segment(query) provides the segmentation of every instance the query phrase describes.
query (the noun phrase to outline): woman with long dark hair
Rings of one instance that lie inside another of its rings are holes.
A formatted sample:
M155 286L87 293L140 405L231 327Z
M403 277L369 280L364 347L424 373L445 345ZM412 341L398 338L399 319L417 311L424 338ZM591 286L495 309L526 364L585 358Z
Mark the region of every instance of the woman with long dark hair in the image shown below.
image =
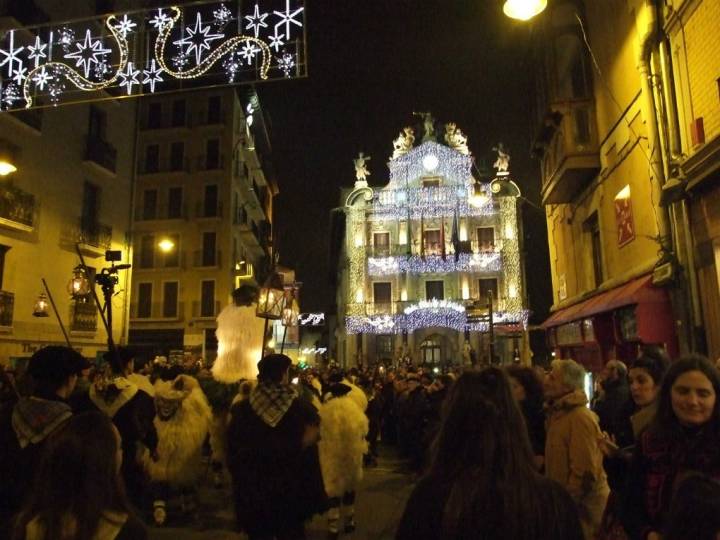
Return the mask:
M119 432L107 416L99 412L88 412L71 417L62 428L49 439L36 475L34 489L21 514L15 529L15 539L20 540L93 540L97 538L112 538L116 540L142 540L147 538L145 527L131 512L124 491L120 474L122 450Z
M512 365L505 368L508 375L512 393L522 412L526 423L535 463L538 469L542 469L544 462L545 444L546 440L543 384L535 369L526 366Z
M694 472L701 472L716 480L720 478L720 401L720 372L705 358L694 354L676 361L666 373L659 395L657 412L651 424L641 435L636 447L629 477L623 509L623 523L630 538L648 540L660 538L664 531L674 491L684 476Z
M521 540L583 540L583 534L574 503L562 487L537 473L523 417L512 396L507 376L501 369L491 367L479 372L466 372L454 383L445 403L441 428L433 446L433 459L428 473L415 488L408 502L396 536L398 540L446 539Z

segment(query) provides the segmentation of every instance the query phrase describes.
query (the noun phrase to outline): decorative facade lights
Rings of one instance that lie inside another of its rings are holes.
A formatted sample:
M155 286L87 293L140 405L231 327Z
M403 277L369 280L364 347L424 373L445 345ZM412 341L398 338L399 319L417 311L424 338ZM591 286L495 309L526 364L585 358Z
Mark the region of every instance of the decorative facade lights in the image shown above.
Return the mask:
M268 0L257 0L250 5L241 2L228 4L207 0L181 6L128 12L89 19L6 32L0 40L0 70L4 73L0 99L3 110L27 108L59 103L63 97L67 102L88 100L83 93L122 88L122 94L131 95L177 90L179 80L210 76L207 86L243 78L243 82L305 75L305 10L303 0L285 0L281 10L266 9L279 5ZM251 20L252 24L244 25L244 20Z
M369 276L386 276L403 272L415 274L461 272L498 272L502 267L502 259L500 251L492 252L484 252L473 254L463 253L459 254L457 263L453 254L449 252L444 260L441 255L430 255L424 257L418 255L385 257L379 258L370 256L367 260L367 272Z
M372 209L372 215L375 219L384 220L398 220L409 219L418 220L422 218L453 217L456 213L459 217L476 216L489 216L497 214L497 209L491 197L485 198L482 204L477 205L471 204L473 190L471 186L444 185L426 188L403 188L391 189L385 188L376 191Z
M408 315L420 310L429 310L438 312L441 310L453 310L463 314L466 311L464 306L456 302L449 300L444 300L432 299L430 300L424 300L420 301L416 304L409 306L404 309L404 313Z

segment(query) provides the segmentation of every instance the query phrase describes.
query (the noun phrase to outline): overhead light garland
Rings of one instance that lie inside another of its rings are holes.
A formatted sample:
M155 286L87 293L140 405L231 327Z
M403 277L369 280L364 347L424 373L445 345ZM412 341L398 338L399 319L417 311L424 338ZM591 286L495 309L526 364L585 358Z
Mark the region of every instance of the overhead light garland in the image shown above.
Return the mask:
M112 95L139 95L178 89L178 81L208 77L208 86L239 81L248 82L305 75L305 9L302 0L258 0L247 8L241 3L226 4L215 0L157 9L128 12L57 25L6 31L0 42L0 79L3 110L35 107L89 99L79 93L105 90Z

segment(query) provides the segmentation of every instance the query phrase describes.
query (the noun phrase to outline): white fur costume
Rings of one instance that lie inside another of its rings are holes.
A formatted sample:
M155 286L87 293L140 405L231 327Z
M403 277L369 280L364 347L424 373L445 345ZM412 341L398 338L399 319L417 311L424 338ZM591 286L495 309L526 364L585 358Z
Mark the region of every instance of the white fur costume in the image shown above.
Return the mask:
M357 406L350 393L340 397L329 397L320 409L319 413L321 418L320 429L321 438L318 444L321 468L326 492L329 497L342 497L344 493L355 490L362 478L363 456L367 451L367 442L365 438L368 432L368 422L366 414Z
M256 306L238 306L231 304L223 309L217 318L217 327L216 334L218 341L218 355L212 367L213 377L220 382L233 383L243 378L251 380L255 379L258 373L257 364L261 356L264 325L264 320L256 316Z
M157 450L159 458L156 462L146 455L145 466L153 481L166 482L175 486L190 486L195 484L202 469L201 456L202 446L209 429L212 417L211 409L207 399L196 379L188 375L180 375L173 381L158 380L155 384L155 396L158 413L154 421L159 440ZM176 407L175 413L164 419L163 406Z

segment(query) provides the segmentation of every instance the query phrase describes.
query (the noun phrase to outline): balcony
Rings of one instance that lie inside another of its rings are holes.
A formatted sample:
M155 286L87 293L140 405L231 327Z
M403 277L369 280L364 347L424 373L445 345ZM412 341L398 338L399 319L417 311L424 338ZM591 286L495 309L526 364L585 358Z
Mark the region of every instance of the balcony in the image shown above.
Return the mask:
M220 301L192 301L192 318L197 319L201 319L205 318L210 319L214 319L220 312Z
M543 182L542 187L542 196L543 204L563 204L572 202L592 181L600 170L600 156L594 104L593 100L576 100L551 105L552 111L561 115L558 127L552 135L547 146L542 153L541 165Z
M179 302L166 304L164 302L140 303L132 303L130 307L130 319L137 322L150 321L183 321L185 305L183 301Z
M193 252L193 266L197 268L218 267L221 265L221 251L219 250L212 251L204 250L197 250Z
M61 243L69 246L74 251L76 244L79 244L80 249L83 254L93 257L97 257L104 256L106 250L111 249L112 243L112 227L101 223L90 223L85 219L81 218L77 218L74 222L66 223L61 232Z
M35 196L24 191L9 183L0 186L0 226L15 230L26 232L31 232L34 228L35 206Z
M266 254L266 248L264 244L260 239L260 232L258 226L252 221L239 221L236 225L240 234L240 239L250 255L255 258L264 257Z
M197 202L195 210L195 218L221 218L223 215L223 202L218 202L214 204L211 202L206 201L202 202Z
M197 158L196 169L200 171L205 171L220 170L224 169L224 156L222 155L217 156L209 155L204 155Z
M70 321L69 328L71 332L94 333L97 331L97 320L98 318L96 304L91 300L87 301L76 301L71 304L70 309Z
M156 162L149 162L143 161L138 164L138 175L164 174L191 173L191 161L187 156L180 160L165 160Z
M0 327L4 328L8 328L12 327L13 323L14 297L14 293L6 291L0 291Z
M87 137L86 148L84 160L100 167L106 171L115 174L116 170L117 152L116 148L106 141L92 137Z

